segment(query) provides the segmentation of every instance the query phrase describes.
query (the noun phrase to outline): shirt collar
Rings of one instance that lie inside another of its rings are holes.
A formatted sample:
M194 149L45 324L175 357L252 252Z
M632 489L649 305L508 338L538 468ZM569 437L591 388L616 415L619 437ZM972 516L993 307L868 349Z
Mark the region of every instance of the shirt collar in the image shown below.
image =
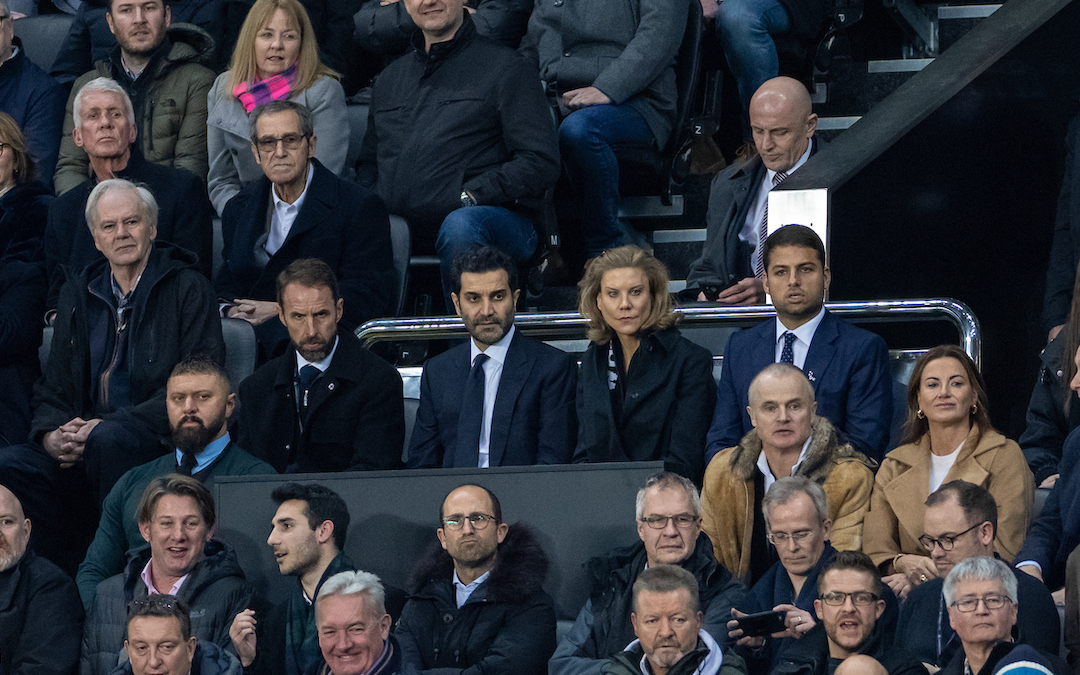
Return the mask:
M192 473L198 473L206 468L220 456L231 440L228 431L223 436L207 444L203 449L195 454L197 463ZM176 449L175 453L177 464L181 463L183 455L182 450Z
M778 317L775 322L776 333L774 342L779 343L784 333L789 332L795 334L796 338L808 346L809 346L817 329L824 317L825 310L824 305L815 316L805 323L794 329L789 329L785 327Z
M309 162L309 167L304 190L298 198L291 204L281 199L276 192L276 186L271 185L271 193L275 209L286 208L293 208L298 212L301 208L308 189L312 180L314 168L313 163Z
M503 338L493 345L488 346L486 350L482 352L476 344L474 340L470 338L470 364L474 363L476 356L483 353L493 360L499 363L501 367L504 364L509 347L516 330L516 326L512 325L510 329Z
M778 477L772 475L771 469L768 464L764 450L758 454L757 466L764 476L772 476L776 481L784 476ZM812 434L804 443L797 460L790 471L792 476L804 460L807 454L809 446L812 440Z
M789 169L784 173L789 176L800 168L807 161L811 154L813 147L813 138L810 138L806 149L797 162ZM773 179L777 172L770 169L766 170L765 184L771 187L773 184Z
M148 560L141 573L140 577L144 584L147 590L147 595L155 595L159 593L152 581L151 565L152 561ZM176 596L186 579L187 573L173 584L168 593L170 595Z
M332 360L337 347L339 343L339 337L335 334L334 346L325 358L317 362L310 362L303 357L298 350L294 350L296 357L297 369L296 373L300 371L305 365L311 365L323 372L327 370Z

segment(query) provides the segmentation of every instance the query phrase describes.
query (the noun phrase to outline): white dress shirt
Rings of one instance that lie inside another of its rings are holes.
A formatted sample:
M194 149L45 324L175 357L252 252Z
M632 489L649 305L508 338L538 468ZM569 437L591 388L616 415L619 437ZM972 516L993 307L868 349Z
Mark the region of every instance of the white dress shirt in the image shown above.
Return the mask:
M479 442L479 455L478 468L489 468L490 436L493 411L504 364L509 347L517 327L512 325L510 329L504 337L493 345L489 346L482 352L476 344L475 340L470 339L470 365L481 352L489 357L483 365L485 378L484 393L483 414Z
M272 186L271 192L273 208L270 229L265 246L267 254L272 256L278 251L285 241L302 206L313 175L313 166L310 163L304 190L298 198L291 204L281 199L277 193L276 186Z
M766 493L771 486L778 478L773 474L771 469L768 464L764 450L758 454L757 466L764 476L764 492ZM812 437L811 435L804 443L797 460L792 467L790 475L794 475L798 468L805 459Z
M774 187L773 182L776 172L770 169L766 169L766 173L758 190L739 235L740 240L750 245L752 251L756 251L759 238L759 228L768 198L768 193ZM809 158L814 143L811 139L806 150L793 167L785 173L789 176L801 167Z
M804 369L805 362L811 342L824 316L825 310L824 307L809 321L794 329L788 330L779 319L775 319L776 335L774 362L780 361L784 343L783 335L788 332L793 333L796 337L792 344L793 354L793 365L800 369Z
M490 570L484 573L472 582L468 584L464 584L459 578L456 569L453 574L453 583L456 593L456 603L459 609L465 604L471 595L490 575Z

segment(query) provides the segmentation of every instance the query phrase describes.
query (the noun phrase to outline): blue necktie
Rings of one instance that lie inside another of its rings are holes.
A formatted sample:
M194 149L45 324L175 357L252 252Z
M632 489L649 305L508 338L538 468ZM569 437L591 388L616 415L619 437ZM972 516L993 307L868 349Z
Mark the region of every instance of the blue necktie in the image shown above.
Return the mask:
M783 336L784 342L780 357L780 362L794 365L793 343L797 336L789 330L781 335Z
M307 410L309 403L309 392L314 382L323 373L316 367L310 364L302 367L299 373L299 406L301 410Z
M485 377L483 365L490 357L482 353L475 357L464 389L459 417L457 435L457 450L451 464L444 462L444 466L467 467L477 467L479 460L479 443L484 412Z

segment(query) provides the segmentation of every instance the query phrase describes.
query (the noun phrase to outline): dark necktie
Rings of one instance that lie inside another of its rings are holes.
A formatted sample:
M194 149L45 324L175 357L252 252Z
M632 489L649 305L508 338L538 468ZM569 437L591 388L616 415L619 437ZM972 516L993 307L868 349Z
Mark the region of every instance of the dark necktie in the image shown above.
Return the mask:
M299 406L301 410L307 410L309 403L309 392L314 382L323 373L316 367L310 364L302 367L299 374Z
M784 341L780 357L780 362L794 365L793 344L796 338L795 334L789 331L782 334Z
M188 476L192 475L197 465L197 460L194 453L186 452L182 452L182 458L178 469L179 473Z
M483 365L489 358L486 354L480 353L474 359L464 391L459 416L457 439L457 451L453 463L448 466L465 467L477 467L479 462L479 443L484 413L485 376Z
M764 259L763 257L764 245L768 235L767 227L768 219L768 198L766 198L761 220L759 224L758 246L755 252L755 275L759 278L763 278L764 274ZM776 172L773 177L772 182L772 187L776 186L788 177L785 172Z

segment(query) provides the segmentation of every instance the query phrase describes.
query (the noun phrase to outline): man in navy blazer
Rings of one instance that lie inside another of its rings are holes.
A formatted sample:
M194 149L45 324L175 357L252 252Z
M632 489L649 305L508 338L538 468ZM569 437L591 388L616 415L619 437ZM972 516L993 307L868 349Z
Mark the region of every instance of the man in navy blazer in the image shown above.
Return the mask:
M577 424L575 411L576 363L568 354L517 332L513 323L518 296L517 270L509 256L493 247L474 247L460 254L454 262L452 300L471 337L468 342L427 361L422 378L420 400L408 455L408 467L477 467L569 463L573 454Z
M824 246L812 229L799 225L788 225L774 232L764 243L765 284L777 310L777 318L731 336L725 351L713 422L707 437L707 460L723 449L737 445L740 439L753 428L747 411L749 384L760 370L771 363L785 361L801 368L814 387L818 415L828 418L856 449L879 461L886 450L892 416L892 395L887 346L881 337L834 317L824 307L824 295L832 276L824 261Z
M371 191L337 177L314 158L316 143L312 114L305 106L291 101L275 101L255 109L250 120L252 150L264 173L264 178L245 185L223 212L224 261L215 276L215 286L226 316L245 319L254 325L264 357L283 351L289 337L277 317L276 278L294 259L319 258L334 270L345 306L341 326L350 332L369 319L384 316L389 309L394 277L388 215L382 200Z

